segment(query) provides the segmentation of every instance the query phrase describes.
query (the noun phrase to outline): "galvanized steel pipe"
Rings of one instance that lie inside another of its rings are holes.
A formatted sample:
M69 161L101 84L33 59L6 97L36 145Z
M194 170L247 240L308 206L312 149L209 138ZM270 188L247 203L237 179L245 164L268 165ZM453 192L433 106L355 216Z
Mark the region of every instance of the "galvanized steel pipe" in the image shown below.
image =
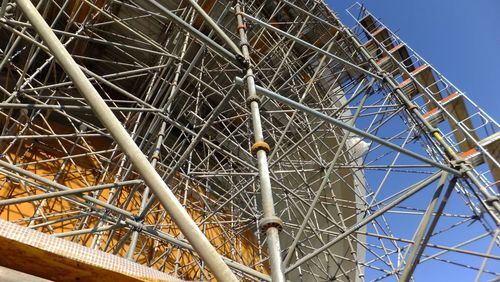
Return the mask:
M219 281L237 281L236 277L204 235L151 164L120 122L112 112L69 53L62 44L37 10L29 0L16 0L19 7L51 51L53 55L85 99L101 122L108 130L132 163L137 171L167 211L198 254Z

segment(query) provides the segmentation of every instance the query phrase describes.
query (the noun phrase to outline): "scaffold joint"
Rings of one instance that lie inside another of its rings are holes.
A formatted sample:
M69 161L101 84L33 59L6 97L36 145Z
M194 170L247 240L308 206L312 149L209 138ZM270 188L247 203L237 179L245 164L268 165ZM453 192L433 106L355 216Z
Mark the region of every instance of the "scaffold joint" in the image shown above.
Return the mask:
M410 103L406 105L407 109L410 111L412 111L419 108L416 104L412 103Z
M15 14L17 6L16 3L8 3L5 10L5 15L4 13L5 18L12 18Z
M241 41L239 44L240 48L244 48L242 47L247 46L247 48L250 48L250 43L248 41L244 40L245 41Z
M151 158L153 161L154 159L159 160L160 158L160 152L156 150L155 150Z
M237 26L237 30L244 29L246 29L246 25L244 23L242 24L241 24Z
M140 233L143 231L143 227L144 227L142 223L140 222L138 222L142 224L140 224L136 226L132 226L131 228L132 230L137 232Z
M433 135L437 134L435 133L439 134L441 132L435 127L431 127L427 129L429 130L429 132Z
M252 145L251 150L252 155L256 155L259 150L263 150L267 153L269 153L271 149L267 142L261 141L257 141L259 142L256 142Z
M353 35L348 33L350 33L350 29L345 26L342 26L340 29L342 32L349 34L349 36L349 37L353 37Z
M499 196L491 196L486 199L485 200L485 204L487 204L489 206L493 206L493 203L496 202L500 201L500 200Z
M279 217L275 216L272 216L264 218L260 221L259 227L262 233L265 233L267 229L271 228L272 227L277 228L279 232L281 232L283 227L283 222Z
M452 160L451 163L453 168L459 171L463 174L472 169L474 169L473 168L472 164L468 161L463 159L459 159L455 160Z
M235 54L235 57L240 67L245 70L249 68L250 64L250 62L244 58L241 54Z
M254 102L260 103L261 101L260 97L256 95L250 95L246 100L247 105L250 106L251 103Z
M388 80L389 78L389 73L387 71L381 70L376 73L376 74L383 78L384 79Z

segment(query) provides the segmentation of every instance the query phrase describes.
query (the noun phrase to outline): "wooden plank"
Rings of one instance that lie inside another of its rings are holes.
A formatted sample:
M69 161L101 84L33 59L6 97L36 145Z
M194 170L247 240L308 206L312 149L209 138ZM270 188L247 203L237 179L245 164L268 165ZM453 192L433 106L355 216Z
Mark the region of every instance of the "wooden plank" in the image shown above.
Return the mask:
M44 234L33 230L0 220L0 265L32 275L55 281L96 281L111 282L122 281L126 282L147 281L180 281L168 275L134 263L125 259L84 247L78 244Z

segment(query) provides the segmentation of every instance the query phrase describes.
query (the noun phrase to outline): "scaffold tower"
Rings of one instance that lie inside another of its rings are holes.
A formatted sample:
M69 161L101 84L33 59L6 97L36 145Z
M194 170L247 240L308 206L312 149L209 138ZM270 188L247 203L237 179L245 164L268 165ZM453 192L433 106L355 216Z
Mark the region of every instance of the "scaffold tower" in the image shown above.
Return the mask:
M421 281L431 273L455 273L467 281L496 281L500 276L500 132L498 123L358 2L347 9L356 25L348 28L322 0L243 1L201 0L1 0L0 17L0 279L5 267L9 276L68 281Z

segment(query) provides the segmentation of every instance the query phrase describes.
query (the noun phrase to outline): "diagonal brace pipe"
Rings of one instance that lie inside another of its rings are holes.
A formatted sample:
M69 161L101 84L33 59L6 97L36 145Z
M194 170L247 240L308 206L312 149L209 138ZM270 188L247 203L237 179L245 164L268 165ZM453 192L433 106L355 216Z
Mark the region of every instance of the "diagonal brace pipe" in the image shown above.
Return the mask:
M298 267L304 263L315 257L327 249L336 244L342 240L377 218L400 203L407 199L427 186L436 180L441 177L444 172L440 171L432 175L418 183L411 186L400 196L384 206L380 209L375 211L370 215L359 221L355 224L350 227L333 239L324 245L316 249L298 260L284 271L287 273Z
M198 5L197 1L192 0L188 0L191 5L205 20L218 35L218 36L222 38L241 59L243 59L243 55L240 50L239 48L230 38L219 26L205 11L202 7Z
M306 113L310 114L350 132L371 140L396 151L433 166L457 176L462 176L461 172L444 164L435 161L427 158L419 154L401 147L372 134L366 132L330 116L322 113L307 106L290 99L261 86L255 86L257 92L267 97L281 102L293 108L301 110ZM236 76L235 83L243 87L244 83L242 78Z
M198 254L206 263L208 267L219 281L237 281L236 277L190 216L157 172L117 118L112 112L77 64L59 40L32 3L28 0L16 0L19 7L48 47L60 65L71 79L80 93L91 107L98 118L107 129L127 156L135 168L169 214Z

